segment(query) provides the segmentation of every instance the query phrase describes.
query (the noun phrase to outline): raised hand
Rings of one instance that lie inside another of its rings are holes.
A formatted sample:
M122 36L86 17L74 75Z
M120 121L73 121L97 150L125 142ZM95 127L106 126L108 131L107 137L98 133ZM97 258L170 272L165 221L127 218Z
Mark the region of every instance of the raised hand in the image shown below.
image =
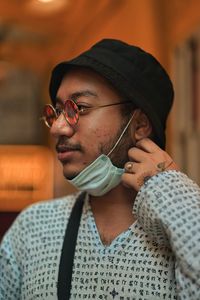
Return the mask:
M138 191L145 182L151 177L161 172L171 170L177 170L179 169L167 152L163 150L151 140L146 138L137 142L135 147L131 148L128 153L129 161L125 164L124 169L125 167L125 172L122 176L122 181L125 186L132 188L137 191Z

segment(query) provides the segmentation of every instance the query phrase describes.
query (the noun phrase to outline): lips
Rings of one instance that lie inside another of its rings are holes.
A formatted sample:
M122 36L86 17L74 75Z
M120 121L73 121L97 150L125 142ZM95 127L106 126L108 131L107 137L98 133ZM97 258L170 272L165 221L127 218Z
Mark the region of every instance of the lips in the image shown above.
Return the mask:
M65 162L69 161L74 155L76 153L81 150L78 148L80 147L71 146L61 145L57 145L56 148L56 150L58 154L58 161L59 159L62 163Z
M57 145L56 148L57 152L60 153L71 151L76 151L77 149L77 147L68 146L64 145Z
M68 151L66 152L62 152L58 153L57 158L58 156L58 160L59 160L63 163L65 163L70 160L73 156L75 152L76 151Z

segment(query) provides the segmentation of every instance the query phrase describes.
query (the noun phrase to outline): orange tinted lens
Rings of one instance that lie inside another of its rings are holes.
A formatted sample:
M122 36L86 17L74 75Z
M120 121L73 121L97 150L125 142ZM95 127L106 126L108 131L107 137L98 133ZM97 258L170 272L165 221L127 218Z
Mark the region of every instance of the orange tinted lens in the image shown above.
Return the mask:
M70 100L66 100L64 110L65 112L65 116L70 125L74 125L77 124L79 117L78 107L77 107L76 103Z
M56 115L55 111L53 107L49 105L45 105L43 112L43 115L47 125L50 127L54 124L53 123L56 119Z

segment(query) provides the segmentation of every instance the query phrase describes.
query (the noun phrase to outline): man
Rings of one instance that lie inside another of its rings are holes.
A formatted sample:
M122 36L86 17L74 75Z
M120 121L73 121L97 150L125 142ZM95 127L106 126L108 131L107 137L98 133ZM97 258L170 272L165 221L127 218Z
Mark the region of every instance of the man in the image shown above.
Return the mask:
M165 151L165 123L172 104L173 96L173 87L167 74L158 61L145 51L117 40L107 39L99 42L90 49L70 61L57 65L53 71L50 84L50 94L53 105L47 104L44 109L44 121L57 141L56 147L59 159L63 166L64 176L79 190L84 192L59 199L34 205L22 212L5 236L1 246L1 256L0 299L142 299L189 299L196 300L200 298L200 188L184 174L180 172L170 156Z

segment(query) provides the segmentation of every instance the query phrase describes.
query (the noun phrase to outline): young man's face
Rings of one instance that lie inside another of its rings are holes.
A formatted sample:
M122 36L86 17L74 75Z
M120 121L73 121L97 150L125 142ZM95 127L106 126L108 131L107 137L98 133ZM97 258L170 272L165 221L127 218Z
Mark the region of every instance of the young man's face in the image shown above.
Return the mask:
M78 124L74 126L69 125L62 114L59 117L53 124L51 128L51 133L57 140L57 144L56 148L58 153L58 158L63 165L63 169L64 175L67 179L71 179L78 174L101 154L108 154L116 142L122 131L128 121L122 114L122 105L111 106L89 111L80 116ZM61 108L63 103L68 99L74 100L79 107L92 107L126 101L126 99L122 99L114 89L99 75L91 70L84 68L77 68L69 71L62 81L57 93L57 100L56 107ZM127 136L126 132L121 142L110 157L115 165L122 168L128 159L127 154L128 150L131 146L131 142Z

